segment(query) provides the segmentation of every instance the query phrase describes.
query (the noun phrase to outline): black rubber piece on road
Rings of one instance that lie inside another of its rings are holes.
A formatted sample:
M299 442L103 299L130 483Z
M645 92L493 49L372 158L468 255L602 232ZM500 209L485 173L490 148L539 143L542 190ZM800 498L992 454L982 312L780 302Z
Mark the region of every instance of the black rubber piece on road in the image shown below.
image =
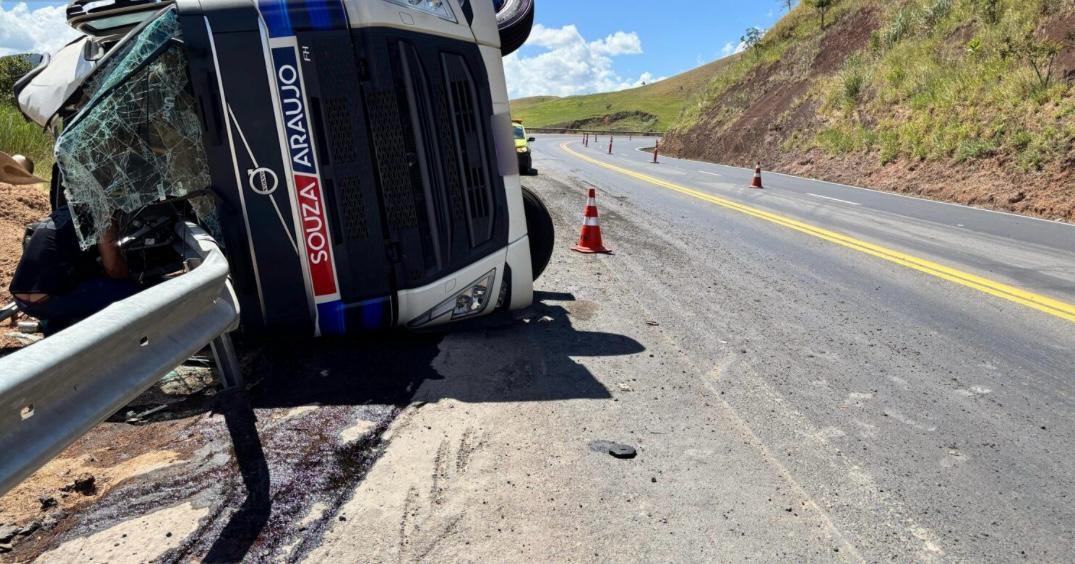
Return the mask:
M536 281L548 265L553 251L555 233L551 215L545 205L536 194L526 187L522 187L522 192L526 221L529 234L529 242L531 255L533 279Z
M628 445L606 440L595 440L590 442L590 449L596 452L605 453L619 459L632 459L636 457L637 453L636 449Z
M506 56L520 48L529 37L534 21L534 0L506 0L496 16L501 43L502 56Z

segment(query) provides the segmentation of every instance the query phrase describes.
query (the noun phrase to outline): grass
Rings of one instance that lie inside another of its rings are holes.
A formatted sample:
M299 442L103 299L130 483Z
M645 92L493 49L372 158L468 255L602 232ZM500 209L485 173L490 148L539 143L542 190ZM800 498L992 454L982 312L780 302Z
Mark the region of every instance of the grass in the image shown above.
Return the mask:
M47 180L51 174L53 159L53 139L37 125L26 121L17 108L5 103L0 103L0 151L10 154L22 154L28 156L35 162L36 174Z
M687 104L708 82L726 66L727 58L703 66L679 75L641 87L617 92L567 97L536 97L513 100L511 106L513 118L523 120L528 127L548 127L586 120L610 129L650 131L663 131L679 118ZM617 114L632 114L619 119L612 120L606 119Z
M883 164L901 157L920 160L952 160L963 162L1008 153L1023 171L1040 170L1046 163L1058 161L1070 150L1075 134L1073 88L1058 78L1046 89L1033 75L1027 63L1005 46L1039 27L1046 16L1057 13L1059 0L999 0L995 17L983 13L984 2L972 0L906 0L886 9L882 25L864 52L851 60L839 74L821 80L813 93L820 100L826 126L814 139L815 146L834 154L874 150ZM860 135L864 123L870 123L871 136Z

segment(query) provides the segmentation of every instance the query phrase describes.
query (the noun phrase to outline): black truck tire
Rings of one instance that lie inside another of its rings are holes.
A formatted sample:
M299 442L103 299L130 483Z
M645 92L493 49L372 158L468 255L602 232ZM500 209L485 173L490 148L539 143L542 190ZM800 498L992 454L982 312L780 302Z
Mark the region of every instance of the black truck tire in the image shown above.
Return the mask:
M551 258L553 250L555 234L551 215L547 208L537 195L528 188L523 187L522 192L526 221L529 234L529 243L531 256L533 279L536 281L546 268Z
M534 0L505 0L496 15L501 43L502 56L507 56L521 47L529 37L534 21Z

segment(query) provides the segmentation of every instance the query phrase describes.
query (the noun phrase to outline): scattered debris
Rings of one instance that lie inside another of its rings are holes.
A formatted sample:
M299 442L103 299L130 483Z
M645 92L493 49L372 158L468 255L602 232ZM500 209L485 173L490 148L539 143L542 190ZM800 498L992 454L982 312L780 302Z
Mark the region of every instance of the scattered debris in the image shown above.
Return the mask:
M51 530L59 524L59 521L67 517L67 513L63 511L57 511L47 515L41 520L40 527L45 530Z
M46 511L58 505L58 503L54 496L47 495L43 495L38 498L40 503L41 511Z
M128 423L133 424L145 423L148 416L161 412L171 406L168 404L163 404L141 412L128 411L125 421Z
M9 339L15 341L23 346L28 346L42 339L42 335L38 333L34 334L29 334L18 331L12 331L5 334Z
M85 496L91 496L96 494L96 490L95 475L88 473L81 473L72 482L67 484L60 489L64 492L76 492Z
M20 533L21 529L13 525L4 525L0 527L0 543L7 543Z
M36 320L30 319L28 320L21 320L17 322L17 327L19 332L28 335L40 333L40 323Z
M660 325L659 322L650 320L651 321L645 321L646 325L655 327Z
M630 384L625 383L618 383L617 385L620 390L626 392L631 392L635 390L629 385Z
M623 444L611 441L599 440L595 440L589 444L592 451L606 453L618 459L632 459L636 457L637 453L636 449L628 445Z

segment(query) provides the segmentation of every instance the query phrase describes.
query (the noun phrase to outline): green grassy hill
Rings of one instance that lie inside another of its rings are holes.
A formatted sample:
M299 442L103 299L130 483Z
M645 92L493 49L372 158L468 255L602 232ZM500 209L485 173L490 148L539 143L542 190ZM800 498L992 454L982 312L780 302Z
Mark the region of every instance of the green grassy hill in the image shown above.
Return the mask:
M637 88L617 92L559 98L544 96L518 99L510 102L514 119L522 119L528 127L596 127L620 130L663 131L676 121L692 98L701 92L706 84L727 64L727 60L720 60L667 79Z
M768 169L1052 218L1075 220L1075 0L835 0L822 25L816 8L801 2L766 33L757 48L652 85L622 92L563 98L534 98L513 102L513 112L532 126L569 125L667 131L663 147L673 155L752 167L758 160Z
M769 31L757 49L735 59L718 74L669 131L665 149L683 156L746 165L756 162L794 173L1053 218L1075 220L1075 0L838 0L822 29L816 9L798 5Z

